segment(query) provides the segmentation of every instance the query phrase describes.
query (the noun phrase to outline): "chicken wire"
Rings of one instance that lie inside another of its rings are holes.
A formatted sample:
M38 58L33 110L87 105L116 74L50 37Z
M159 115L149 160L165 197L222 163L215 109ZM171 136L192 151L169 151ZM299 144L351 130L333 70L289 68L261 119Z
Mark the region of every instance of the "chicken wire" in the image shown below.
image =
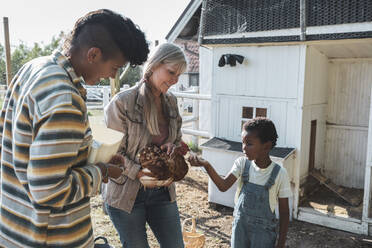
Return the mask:
M238 38L220 39L203 39L203 37L254 32L276 30L282 30L294 28L300 28L300 0L204 0L202 12L201 33L201 42L205 44L220 44L254 42L267 42L296 41L300 39L297 35L274 37L264 37L244 38L243 35ZM318 26L357 23L368 22L372 21L372 0L306 0L306 22L305 26ZM307 35L308 40L336 39L355 38L363 38L372 37L372 32L349 32L351 33L323 34Z
M299 0L233 0L229 1L221 0L206 0L206 7L202 14L204 15L205 21L203 26L204 36L212 35L237 33L261 31L269 30L295 28L300 26L299 9Z
M372 21L372 0L307 0L306 4L307 14L307 26L315 26L330 25L352 23L367 22Z

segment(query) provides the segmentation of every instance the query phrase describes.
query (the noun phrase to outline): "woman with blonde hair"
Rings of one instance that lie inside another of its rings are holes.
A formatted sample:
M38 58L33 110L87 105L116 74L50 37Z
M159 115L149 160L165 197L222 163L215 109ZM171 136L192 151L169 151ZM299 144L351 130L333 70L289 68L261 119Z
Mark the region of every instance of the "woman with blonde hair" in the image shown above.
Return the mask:
M166 43L157 47L148 60L145 66L142 80L135 86L118 94L113 98L105 109L105 119L107 127L117 130L125 134L119 152L123 156L124 172L120 179L110 180L103 191L103 195L106 209L118 232L123 247L134 248L142 248L149 247L146 232L146 222L149 225L162 248L177 248L184 247L182 237L181 228L174 183L165 187L149 188L144 189L138 178L145 175L139 163L137 154L146 146L150 144L155 144L159 146L169 154L178 149L182 134L181 130L182 120L178 111L177 100L168 90L171 86L177 83L179 76L186 70L187 64L185 56L179 47L170 43Z

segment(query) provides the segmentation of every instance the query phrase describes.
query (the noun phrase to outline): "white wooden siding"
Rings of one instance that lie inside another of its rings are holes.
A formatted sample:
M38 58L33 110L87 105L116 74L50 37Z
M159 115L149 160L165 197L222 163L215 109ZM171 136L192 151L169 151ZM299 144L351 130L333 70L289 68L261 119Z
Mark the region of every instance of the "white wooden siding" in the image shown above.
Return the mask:
M296 101L292 100L264 98L246 97L219 95L218 98L219 107L218 118L218 124L217 122L218 130L217 137L240 142L241 138L242 108L243 106L254 107L260 107L267 108L267 117L271 119L274 123L279 137L277 144L279 146L287 146L294 147L296 143L290 143L295 141L295 137L296 132L292 129L295 125L296 111L295 113L296 105Z
M298 127L302 126L299 123L298 118L298 114L300 111L300 109L296 103L297 102L290 102L292 103L287 103L287 110L285 123L286 129L286 135L285 139L286 145L297 149L298 150L300 146L297 144L300 144L299 139L300 135L300 131Z
M329 88L327 127L326 157L325 170L325 174L331 178L336 183L347 187L364 188L364 179L367 151L369 112L371 92L372 62L368 61L355 61L349 62L344 60L338 61L333 59L330 65Z
M371 98L370 108L369 126L368 129L368 140L367 157L366 161L367 161L366 165L365 188L364 207L363 212L364 210L363 216L368 216L370 223L372 223L372 210L370 206L372 205L372 197L371 199L372 186L371 181L372 183L372 170L371 172L372 164L372 100ZM372 88L371 90L371 96L372 98ZM371 233L372 231L372 225L371 227Z
M213 82L216 94L221 94L247 96L265 97L294 99L297 98L297 86L299 67L299 57L301 46L288 46L278 47L274 46L258 47L220 47L214 48L213 57ZM238 64L233 67L227 64L223 67L218 67L218 61L223 54L237 54L245 57L244 64Z
M370 236L372 232L372 224L371 226L372 221L371 208L370 209L371 203L371 185L372 187L371 180L372 176L371 172L372 162L372 100L371 98L370 104L370 110L368 133L367 156L366 161L365 176L364 189L363 210L363 215L362 219L369 222ZM372 98L372 88L371 90L371 96Z
M341 128L329 127L327 129L327 133L325 171L325 175L329 177L336 184L354 188L363 188L364 184L365 166L366 156L367 138L366 131Z
M208 49L203 47L199 47L199 88L201 94L212 95L212 79L213 81L212 74L213 70L212 61L213 58L212 49ZM210 101L199 101L199 129L214 134L212 130L212 119L211 102L215 102L214 98Z
M314 48L308 46L306 53L305 79L304 94L303 105L305 106L310 105L323 104L327 103L328 74L328 58L322 54Z
M327 95L328 83L328 58L314 48L308 47L306 50L306 62L304 76L302 111L301 150L301 155L300 178L303 179L307 176L309 163L310 139L311 121L317 119L315 152L315 159L314 164L315 168L321 168L324 166L325 150L326 128Z
M371 197L372 187L371 181L372 183L372 174L371 170L372 164L372 86L371 89L371 99L370 103L369 116L368 135L367 154L365 174L364 190L363 207L363 220L368 221L369 223L369 235L372 235L372 212L371 207L372 201Z
M367 127L368 127L369 117L369 110L372 76L372 61L352 62L332 60L330 64L329 93L328 104L329 108L327 121L333 124Z
M370 90L371 94L370 103L370 108L369 112L370 114L369 118L368 135L368 141L367 158L367 165L371 167L372 167L372 85Z

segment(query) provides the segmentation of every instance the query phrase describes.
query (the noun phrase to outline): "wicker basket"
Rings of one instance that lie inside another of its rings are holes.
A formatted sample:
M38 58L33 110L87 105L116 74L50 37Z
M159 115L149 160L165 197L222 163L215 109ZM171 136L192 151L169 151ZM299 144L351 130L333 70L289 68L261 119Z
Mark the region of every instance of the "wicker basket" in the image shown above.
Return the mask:
M201 233L197 233L196 230L196 225L195 218L188 218L184 220L182 226L183 237L185 248L203 248L205 243L205 235ZM192 220L192 225L191 230L190 232L186 231L185 226L186 222L190 220Z

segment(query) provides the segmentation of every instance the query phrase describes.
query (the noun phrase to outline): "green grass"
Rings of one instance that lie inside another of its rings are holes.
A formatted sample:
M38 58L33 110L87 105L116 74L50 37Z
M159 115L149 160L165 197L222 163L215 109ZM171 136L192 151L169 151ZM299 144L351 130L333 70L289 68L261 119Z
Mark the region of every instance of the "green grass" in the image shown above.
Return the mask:
M94 110L89 110L88 112L88 116L99 116L103 115L103 110L97 109L92 109Z
M188 146L190 150L196 153L200 153L201 151L201 150L198 145L198 144L195 143L191 141L187 143Z

